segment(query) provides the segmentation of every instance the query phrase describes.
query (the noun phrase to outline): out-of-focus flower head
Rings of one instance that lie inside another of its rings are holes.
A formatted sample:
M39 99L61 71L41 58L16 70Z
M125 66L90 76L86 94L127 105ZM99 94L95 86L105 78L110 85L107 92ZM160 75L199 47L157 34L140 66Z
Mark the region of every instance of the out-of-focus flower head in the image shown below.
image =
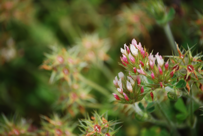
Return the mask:
M79 58L86 62L91 63L97 63L99 62L108 60L109 56L108 58L107 51L109 50L110 44L109 46L109 41L107 39L103 39L101 38L96 34L86 34L80 39L78 39L76 44L78 47L80 51L79 56Z
M146 10L148 14L152 16L158 25L162 25L160 26L164 25L173 19L175 14L175 10L173 8L167 9L167 8L164 4L162 0L152 0L154 1L149 0L148 1L143 3L143 6Z
M0 22L7 22L12 20L19 21L24 23L28 23L28 22L33 20L32 17L34 12L32 11L34 11L31 4L31 0L1 0L0 3L1 3L0 8Z
M74 116L79 112L83 114L85 113L86 104L90 103L95 103L96 100L89 94L90 89L86 86L82 84L75 83L70 86L66 84L62 85L59 89L60 93L59 93L60 95L58 100L56 104L57 104L57 108L63 109L65 110L73 116Z
M113 136L118 130L118 129L116 130L114 129L115 125L119 124L119 122L115 121L108 121L107 114L103 115L100 116L99 114L95 112L91 118L89 117L86 119L80 120L80 127L82 128L81 130L83 134L81 135L88 136Z
M42 130L40 131L40 135L45 135L62 136L75 136L72 132L75 127L76 126L72 124L74 123L69 122L67 118L68 117L64 117L62 118L58 116L60 115L55 114L50 118L46 116L42 116L40 117L44 120L42 120Z
M31 129L32 125L31 127L31 122L26 120L27 119L21 118L22 119L16 118L11 120L7 119L3 114L3 120L0 124L0 135L12 136L16 136L20 135L25 136L23 135L30 136L34 136L35 133L34 130Z
M77 57L78 53L77 49L75 48L74 47L67 50L58 46L52 46L52 53L50 54L45 54L47 58L46 58L41 66L41 68L45 69L46 70L52 70L52 73L50 78L50 82L53 82L62 78L69 82L73 80L77 80L77 76L81 69L85 67L85 65L86 64L82 63L81 59Z
M128 35L135 37L140 35L141 34L145 36L148 36L148 31L152 25L153 23L152 19L142 10L141 5L137 4L131 4L130 7L124 6L120 12L118 16L119 25L120 25L118 34L123 34L122 36L127 34Z
M8 62L15 58L17 55L17 51L15 47L15 43L13 39L14 38L9 38L5 35L7 34L3 34L3 35L0 41L0 44L4 46L1 47L0 45L0 59L1 57L0 62L0 64L5 64L3 63Z
M172 70L171 72L172 74L177 76L179 79L183 79L187 83L186 86L188 90L189 92L190 90L190 84L197 84L197 85L203 92L202 84L203 86L203 73L202 69L203 65L201 58L202 56L199 54L192 56L192 53L190 48L188 46L188 50L183 50L181 51L177 44L177 48L179 55L180 56L174 56L170 57L170 61L172 62L172 65L170 65Z

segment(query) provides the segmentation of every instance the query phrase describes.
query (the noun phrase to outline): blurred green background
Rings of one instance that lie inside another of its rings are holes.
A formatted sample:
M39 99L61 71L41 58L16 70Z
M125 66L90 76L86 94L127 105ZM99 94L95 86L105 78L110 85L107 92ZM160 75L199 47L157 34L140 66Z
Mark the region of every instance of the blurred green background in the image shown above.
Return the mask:
M55 108L55 103L58 97L57 85L49 83L50 72L39 68L45 58L44 53L50 53L49 45L58 45L66 48L74 46L81 37L86 34L98 34L99 37L106 38L110 41L108 54L110 59L104 63L110 70L113 76L116 76L117 72L121 71L122 67L118 65L120 50L124 43L128 44L134 38L142 43L149 51L158 52L162 55L168 55L172 54L169 42L162 28L150 14L146 11L147 0L93 0L0 0L0 112L8 116L12 116L15 114L31 119L36 126L40 126L39 119L39 115L49 115L56 111L62 113L64 112ZM194 46L194 53L202 51L203 47L203 0L163 0L167 11L171 8L175 10L174 18L169 22L170 27L175 40L181 47ZM99 110L102 112L108 111L111 119L120 119L123 124L117 135L120 136L134 136L139 135L150 136L154 133L161 131L160 136L167 135L167 130L158 127L149 127L153 124L137 122L129 117L126 118L124 113L120 115L108 107ZM113 86L113 77L107 78L97 67L93 66L87 71L83 71L88 78L105 87ZM91 91L91 94L95 96L99 103L106 104L107 100L99 95L97 92ZM76 121L83 116L79 115L72 120ZM182 135L186 135L187 131L180 131ZM201 129L198 134L203 135ZM86 110L90 111L95 110L91 108ZM199 127L202 128L203 124L200 123ZM148 127L151 131L145 131ZM75 130L77 134L79 130ZM203 120L200 117L200 122Z

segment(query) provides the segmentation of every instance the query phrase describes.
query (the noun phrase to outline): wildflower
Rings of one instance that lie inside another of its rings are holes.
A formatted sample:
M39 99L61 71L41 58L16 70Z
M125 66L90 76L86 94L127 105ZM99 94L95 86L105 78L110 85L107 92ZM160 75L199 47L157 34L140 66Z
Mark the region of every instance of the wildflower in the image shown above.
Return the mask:
M144 87L142 85L141 90L141 94L144 93Z
M137 50L133 44L130 44L130 50L133 55L136 56L138 55L138 48Z
M145 73L141 66L142 65L139 65L140 69L137 69L137 72L141 74L145 75Z
M133 89L131 84L128 80L126 86L128 90L128 91L132 92L133 90Z
M123 80L124 76L123 72L119 72L118 75L121 80L122 78Z
M151 78L154 79L155 79L155 76L153 72L151 74Z
M144 64L141 60L140 63L143 68L144 66Z
M158 65L161 67L163 66L164 62L164 61L161 55L160 56L158 52L155 56L157 60Z
M136 67L133 67L134 74L135 73L137 72Z
M165 70L168 70L169 65L168 60L165 64Z
M135 63L135 59L131 54L130 52L129 54L129 58L132 63Z
M159 72L162 76L163 72L160 66L158 66L158 67Z
M114 85L117 87L118 85L118 79L116 75L115 80L113 80Z
M153 92L150 92L150 95L153 101L154 98L154 96Z
M121 88L117 88L118 92L122 94L123 93L123 89Z
M141 80L139 76L137 76L137 84L140 85L141 84Z
M151 52L149 56L148 55L149 63L150 66L152 70L153 69L155 62L156 58L154 57L153 56Z
M126 101L130 101L129 100L128 96L124 93L123 94Z
M115 99L120 100L119 96L117 94L113 93L113 94L115 98Z

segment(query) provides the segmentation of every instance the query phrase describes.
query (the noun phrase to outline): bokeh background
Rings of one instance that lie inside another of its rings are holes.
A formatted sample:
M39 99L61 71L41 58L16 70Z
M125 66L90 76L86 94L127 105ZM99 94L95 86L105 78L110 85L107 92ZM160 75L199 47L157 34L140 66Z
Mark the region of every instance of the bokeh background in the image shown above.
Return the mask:
M76 0L0 0L0 113L8 117L19 116L27 119L31 119L32 123L35 128L40 128L40 115L50 115L54 112L63 115L66 113L58 107L56 103L59 98L58 83L50 83L50 78L51 72L45 70L40 67L45 59L45 53L51 53L50 46L54 45L66 48L73 47L78 44L87 35L94 37L95 36L108 41L107 59L102 60L102 64L108 69L105 73L95 65L91 63L89 67L82 70L85 77L108 89L113 87L113 79L119 71L124 70L118 63L120 60L120 49L124 43L129 44L133 38L140 42L149 51L158 52L162 55L171 55L172 51L169 40L162 26L157 21L148 11L149 5L147 0ZM201 52L203 48L203 0L164 0L164 10L169 11L172 7L175 12L174 16L168 23L174 38L181 48L185 48L194 46L193 51L195 53ZM122 121L122 128L118 131L117 136L158 135L156 132L160 132L167 133L168 130L161 126L154 126L150 123L145 123L139 122L123 110L119 111L116 107L98 92L91 88L89 93L94 96L94 98L101 106L93 105L87 106L85 113L90 113L95 110L101 113L108 112L110 119ZM73 122L77 122L79 118L84 118L83 114L79 113L78 114L70 115ZM202 133L201 128L203 128L202 119L203 118L199 117L198 134ZM187 129L179 130L182 135L187 135ZM76 127L74 131L76 135L80 133L79 129ZM201 114L198 110L196 114ZM68 112L65 114L72 114Z

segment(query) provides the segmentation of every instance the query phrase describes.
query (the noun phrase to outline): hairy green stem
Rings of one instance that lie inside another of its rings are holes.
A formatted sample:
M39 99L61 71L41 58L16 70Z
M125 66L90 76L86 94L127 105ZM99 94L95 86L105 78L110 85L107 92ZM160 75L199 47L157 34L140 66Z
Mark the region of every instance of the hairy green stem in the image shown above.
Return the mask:
M167 23L167 24L163 26L164 31L166 35L172 49L175 55L178 55L178 53L174 39L170 28L169 23Z
M93 88L97 91L108 97L110 96L110 95L109 91L99 85L92 81L87 79L87 78L84 77L80 74L79 76L80 80Z

